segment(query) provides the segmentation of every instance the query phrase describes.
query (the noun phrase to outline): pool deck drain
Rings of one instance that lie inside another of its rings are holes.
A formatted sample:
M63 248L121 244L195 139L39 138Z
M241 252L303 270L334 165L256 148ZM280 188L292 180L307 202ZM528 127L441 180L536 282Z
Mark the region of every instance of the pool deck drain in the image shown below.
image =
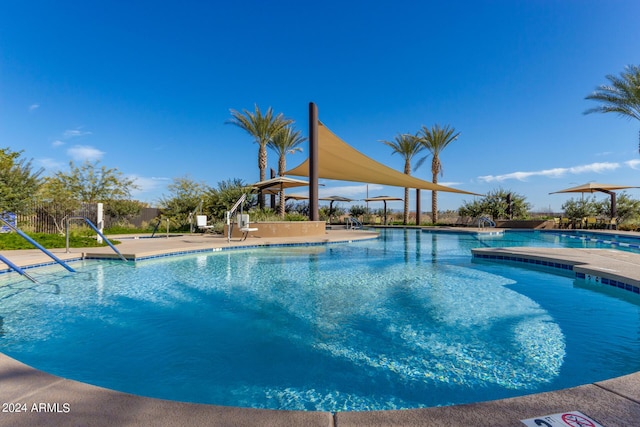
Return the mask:
M185 403L136 396L57 377L34 369L0 353L0 426L80 425L103 426L201 426L340 426L524 426L521 420L568 411L580 411L605 427L640 426L640 372L609 380L562 390L507 399L462 405L418 409L354 412L317 412L268 410ZM474 256L490 262L523 262L533 266L543 262L555 264L550 267L584 275L585 279L614 281L632 286L640 286L640 255L620 251L593 249L506 248L501 249L482 248L474 251ZM165 238L123 240L117 248L131 260L177 253L213 251L239 247L344 242L373 238L376 234L362 231L331 230L324 236L313 239L266 239L250 238L243 242L228 242L223 238L207 235L187 235ZM22 268L50 264L51 260L37 250L0 252ZM110 248L87 248L52 251L62 260L75 260L87 257L111 257Z

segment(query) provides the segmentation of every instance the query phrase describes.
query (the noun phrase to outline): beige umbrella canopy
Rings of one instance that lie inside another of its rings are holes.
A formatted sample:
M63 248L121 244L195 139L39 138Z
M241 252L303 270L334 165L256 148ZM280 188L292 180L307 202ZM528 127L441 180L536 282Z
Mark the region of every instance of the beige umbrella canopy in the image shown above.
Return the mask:
M553 192L548 194L569 193L587 193L602 192L611 195L611 218L616 218L616 193L613 191L618 190L632 188L640 188L636 186L632 186L615 184L608 184L592 182Z
M307 186L310 184L306 181L283 176L279 176L268 180L262 181L252 184L253 188L263 193L270 194L280 194L280 214L283 218L285 216L284 191L285 188L290 188L303 186Z
M283 189L304 186L308 186L309 184L307 181L281 176L258 182L251 185L253 188L268 194L276 194L283 190Z
M352 199L340 196L335 196L321 197L320 196L319 200L324 201L330 201L329 212L329 218L333 210L333 202L350 202L354 200ZM286 195L287 199L300 200L307 200L309 197L306 195L293 194L287 196Z
M377 197L368 198L364 199L365 202L369 202L382 201L384 204L384 223L386 226L387 220L387 202L390 201L404 201L402 200L404 199L395 197L387 196L375 196Z

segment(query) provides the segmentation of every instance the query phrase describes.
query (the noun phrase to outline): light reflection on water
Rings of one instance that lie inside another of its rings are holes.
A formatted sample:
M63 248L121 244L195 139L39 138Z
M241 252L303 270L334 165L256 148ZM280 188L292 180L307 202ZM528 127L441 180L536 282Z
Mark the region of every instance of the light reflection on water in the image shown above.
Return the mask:
M85 262L77 266L78 274L39 273L40 285L11 278L0 289L0 306L3 323L0 350L26 363L58 375L132 393L177 400L251 407L340 411L407 408L479 401L568 387L640 370L636 360L640 319L637 299L560 276L503 265L471 263L470 248L500 244L500 239L399 230L386 233L381 239L358 243L228 251L144 261L131 266L115 262ZM532 235L531 244L552 246L561 238ZM501 241L522 244L526 236L510 235Z

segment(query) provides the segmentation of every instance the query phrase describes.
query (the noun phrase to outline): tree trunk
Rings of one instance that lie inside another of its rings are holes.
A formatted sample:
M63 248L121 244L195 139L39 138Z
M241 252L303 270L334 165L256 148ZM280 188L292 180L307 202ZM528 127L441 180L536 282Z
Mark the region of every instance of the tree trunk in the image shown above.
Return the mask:
M286 200L284 187L280 193L280 215L283 219L285 216L285 204ZM286 169L286 160L285 155L284 153L279 156L279 176L284 176L284 173Z
M403 224L407 226L409 214L409 188L405 187L404 192L404 207ZM405 164L404 173L408 175L410 175L411 167L410 163L410 159L406 159Z
M403 224L407 226L409 214L409 188L405 188L404 191L404 209Z
M438 174L440 171L440 164L438 156L434 154L432 162L432 182L436 185L438 182ZM432 222L435 226L438 220L438 212L437 195L437 191L433 190L432 193Z
M432 222L435 226L438 220L438 210L437 195L437 191L433 190L432 193ZM437 185L438 177L437 179L437 174L433 174L433 183Z
M261 144L259 150L259 159L258 159L260 174L260 181L264 181L266 178L267 160L267 156L266 145ZM264 209L265 203L265 199L264 195L261 191L259 194L259 205L261 209Z

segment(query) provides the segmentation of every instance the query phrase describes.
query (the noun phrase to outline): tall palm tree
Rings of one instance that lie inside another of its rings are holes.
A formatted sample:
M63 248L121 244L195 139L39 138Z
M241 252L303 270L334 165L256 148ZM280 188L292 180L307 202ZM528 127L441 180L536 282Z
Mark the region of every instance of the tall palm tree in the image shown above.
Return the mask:
M426 148L416 136L407 134L399 134L395 136L393 141L382 140L381 142L393 149L392 154L398 153L405 160L404 170L404 174L411 175L411 162L414 156ZM405 226L408 222L409 210L409 188L404 188L404 210L403 223Z
M278 163L278 175L283 176L286 169L286 154L292 154L298 151L302 151L302 148L298 146L307 139L301 135L301 131L297 130L294 130L293 126L289 125L284 127L279 131L273 135L272 139L267 144L268 147L272 149L277 153L279 158ZM280 196L280 214L283 218L285 215L285 197L284 190L282 190Z
M456 133L454 128L447 125L441 127L437 124L430 129L423 125L417 136L425 148L429 150L432 156L432 183L438 184L438 175L442 175L443 169L439 157L441 151L458 138L460 132ZM432 223L437 223L438 219L437 190L432 191Z
M598 101L602 105L590 109L584 112L587 114L596 112L601 113L607 113L611 112L616 113L624 117L640 120L640 66L630 65L625 67L625 71L621 73L619 77L611 75L605 76L611 83L611 85L602 85L584 99ZM638 149L640 153L640 142Z
M260 173L260 181L264 181L266 177L267 161L267 154L266 147L268 143L277 132L294 121L283 116L282 112L275 116L271 107L269 107L264 116L256 104L254 113L245 109L240 112L233 109L230 110L232 118L226 122L237 126L249 133L253 137L255 142L259 145L258 162ZM264 207L264 195L260 195L260 207Z

